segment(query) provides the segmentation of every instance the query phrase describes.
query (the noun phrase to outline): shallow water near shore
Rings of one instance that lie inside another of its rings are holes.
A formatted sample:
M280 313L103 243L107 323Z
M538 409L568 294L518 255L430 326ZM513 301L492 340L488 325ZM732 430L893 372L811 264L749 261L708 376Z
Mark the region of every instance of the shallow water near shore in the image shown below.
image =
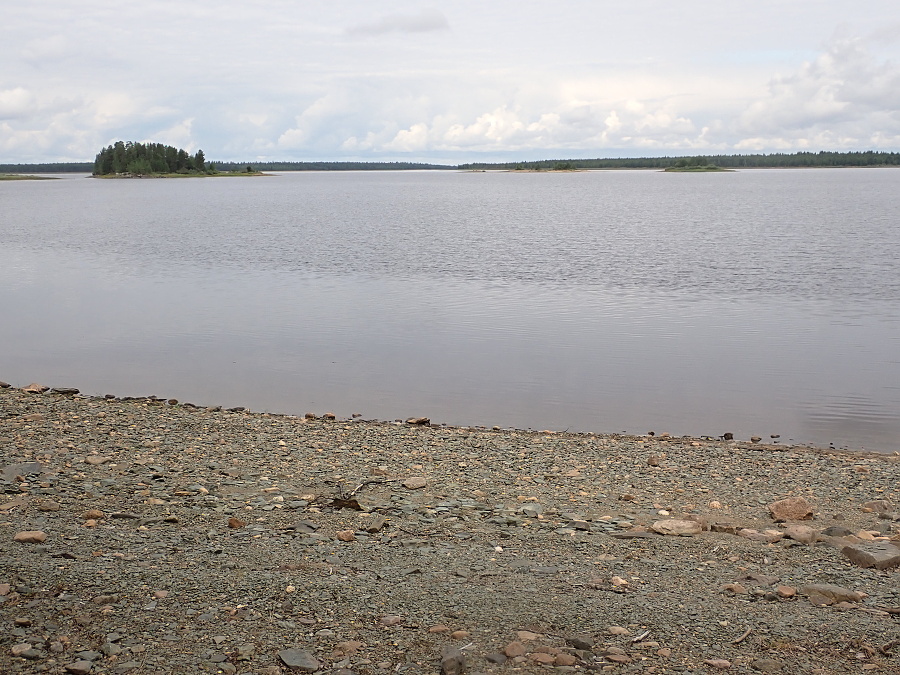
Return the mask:
M759 436L789 442L885 451L900 450L900 198L900 171L831 169L691 175L633 172L558 174L376 173L301 173L246 180L98 181L69 176L67 180L0 185L0 345L0 378L19 386L35 381L97 393L168 396L200 404L240 405L283 413L325 412L381 419L425 415L437 422L610 432Z

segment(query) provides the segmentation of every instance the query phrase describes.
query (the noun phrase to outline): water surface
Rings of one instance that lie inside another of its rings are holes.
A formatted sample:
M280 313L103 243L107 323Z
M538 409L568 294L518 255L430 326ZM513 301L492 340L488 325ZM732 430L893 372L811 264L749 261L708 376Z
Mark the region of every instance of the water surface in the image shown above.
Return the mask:
M900 172L887 169L790 170L764 170L695 175L621 171L556 174L385 172L284 174L262 179L99 180L69 176L59 181L0 183L0 377L19 386L35 381L121 395L164 395L201 404L242 405L275 412L331 411L381 419L426 415L439 422L607 432L781 436L780 441L900 451Z

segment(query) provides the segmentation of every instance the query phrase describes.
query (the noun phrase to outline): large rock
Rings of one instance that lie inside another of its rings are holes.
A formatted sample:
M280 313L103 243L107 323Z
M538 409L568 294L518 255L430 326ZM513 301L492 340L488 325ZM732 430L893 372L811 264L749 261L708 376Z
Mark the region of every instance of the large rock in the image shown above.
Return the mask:
M442 651L441 660L441 671L442 675L463 675L465 668L465 656L458 648L451 646L445 646Z
M48 391L49 387L42 385L38 383L32 383L22 388L22 391L32 393L42 393Z
M674 519L658 520L652 524L651 529L659 534L677 536L687 536L699 534L703 531L702 523L692 520Z
M873 568L882 570L900 567L900 548L886 542L877 542L869 544L859 544L846 546L840 550L853 564L863 568Z
M776 521L793 521L810 520L813 516L813 509L806 499L799 497L792 497L773 502L768 505L769 512Z
M26 543L39 544L47 540L47 535L42 531L22 531L14 534L14 541L22 543Z
M818 531L811 527L799 524L790 524L785 528L784 535L788 538L807 545L812 545L818 540Z
M291 648L282 650L278 652L278 657L287 667L299 670L305 672L313 672L319 669L319 662L313 655L306 651Z
M830 604L842 602L856 603L862 600L864 596L857 592L832 584L811 584L800 587L799 592L807 597L816 604ZM819 597L828 602L815 602Z

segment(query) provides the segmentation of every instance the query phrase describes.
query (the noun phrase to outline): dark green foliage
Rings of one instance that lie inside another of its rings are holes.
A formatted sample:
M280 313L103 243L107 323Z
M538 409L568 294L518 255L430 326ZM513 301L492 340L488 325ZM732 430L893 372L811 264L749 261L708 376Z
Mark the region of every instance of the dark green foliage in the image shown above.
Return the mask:
M204 155L201 149L192 157L185 150L156 143L118 142L100 151L96 157L93 167L94 175L124 174L145 175L153 173L177 173L186 174L207 172Z
M471 170L493 169L522 170L559 170L560 165L566 165L570 169L637 169L658 168L663 169L673 167L684 168L714 166L725 168L780 167L831 167L900 165L900 153L868 151L862 152L804 152L789 154L778 153L772 154L730 155L687 157L672 157L600 159L543 160L526 162L490 163L475 163L459 165L458 169Z

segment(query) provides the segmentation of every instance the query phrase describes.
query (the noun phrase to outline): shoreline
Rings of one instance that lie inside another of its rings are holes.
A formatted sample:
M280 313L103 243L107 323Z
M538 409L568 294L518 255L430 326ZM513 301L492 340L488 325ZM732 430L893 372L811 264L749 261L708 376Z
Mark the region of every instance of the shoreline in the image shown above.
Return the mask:
M728 668L738 672L829 673L896 672L900 665L900 457L717 440L501 430L295 416L169 404L159 399L84 397L73 393L32 393L9 387L0 390L0 606L13 620L0 635L0 671L22 673L338 673L357 675L495 673L587 672L702 673Z
M346 417L330 412L321 413L307 412L303 415L290 413L253 410L246 406L225 407L221 405L208 406L155 395L139 396L120 396L113 394L87 394L74 387L52 387L38 383L17 387L0 379L0 391L7 389L29 392L29 387L42 387L43 391L30 391L34 393L75 396L81 399L98 401L109 400L144 402L165 407L185 407L193 410L208 411L244 412L250 414L292 419L317 418L358 423L394 425L407 423L411 420L428 420L422 423L433 428L496 432L510 432L579 437L635 439L657 439L663 441L710 443L731 443L743 449L765 452L803 451L820 454L832 454L840 456L865 457L885 457L900 456L900 449L880 451L861 448L829 447L808 443L780 443L776 438L773 442L760 438L757 442L751 439L727 438L728 434L716 437L710 436L675 435L664 432L658 434L651 432L644 434L621 432L587 431L576 431L498 426L434 423L427 417L384 419L366 418L362 415L356 414Z

